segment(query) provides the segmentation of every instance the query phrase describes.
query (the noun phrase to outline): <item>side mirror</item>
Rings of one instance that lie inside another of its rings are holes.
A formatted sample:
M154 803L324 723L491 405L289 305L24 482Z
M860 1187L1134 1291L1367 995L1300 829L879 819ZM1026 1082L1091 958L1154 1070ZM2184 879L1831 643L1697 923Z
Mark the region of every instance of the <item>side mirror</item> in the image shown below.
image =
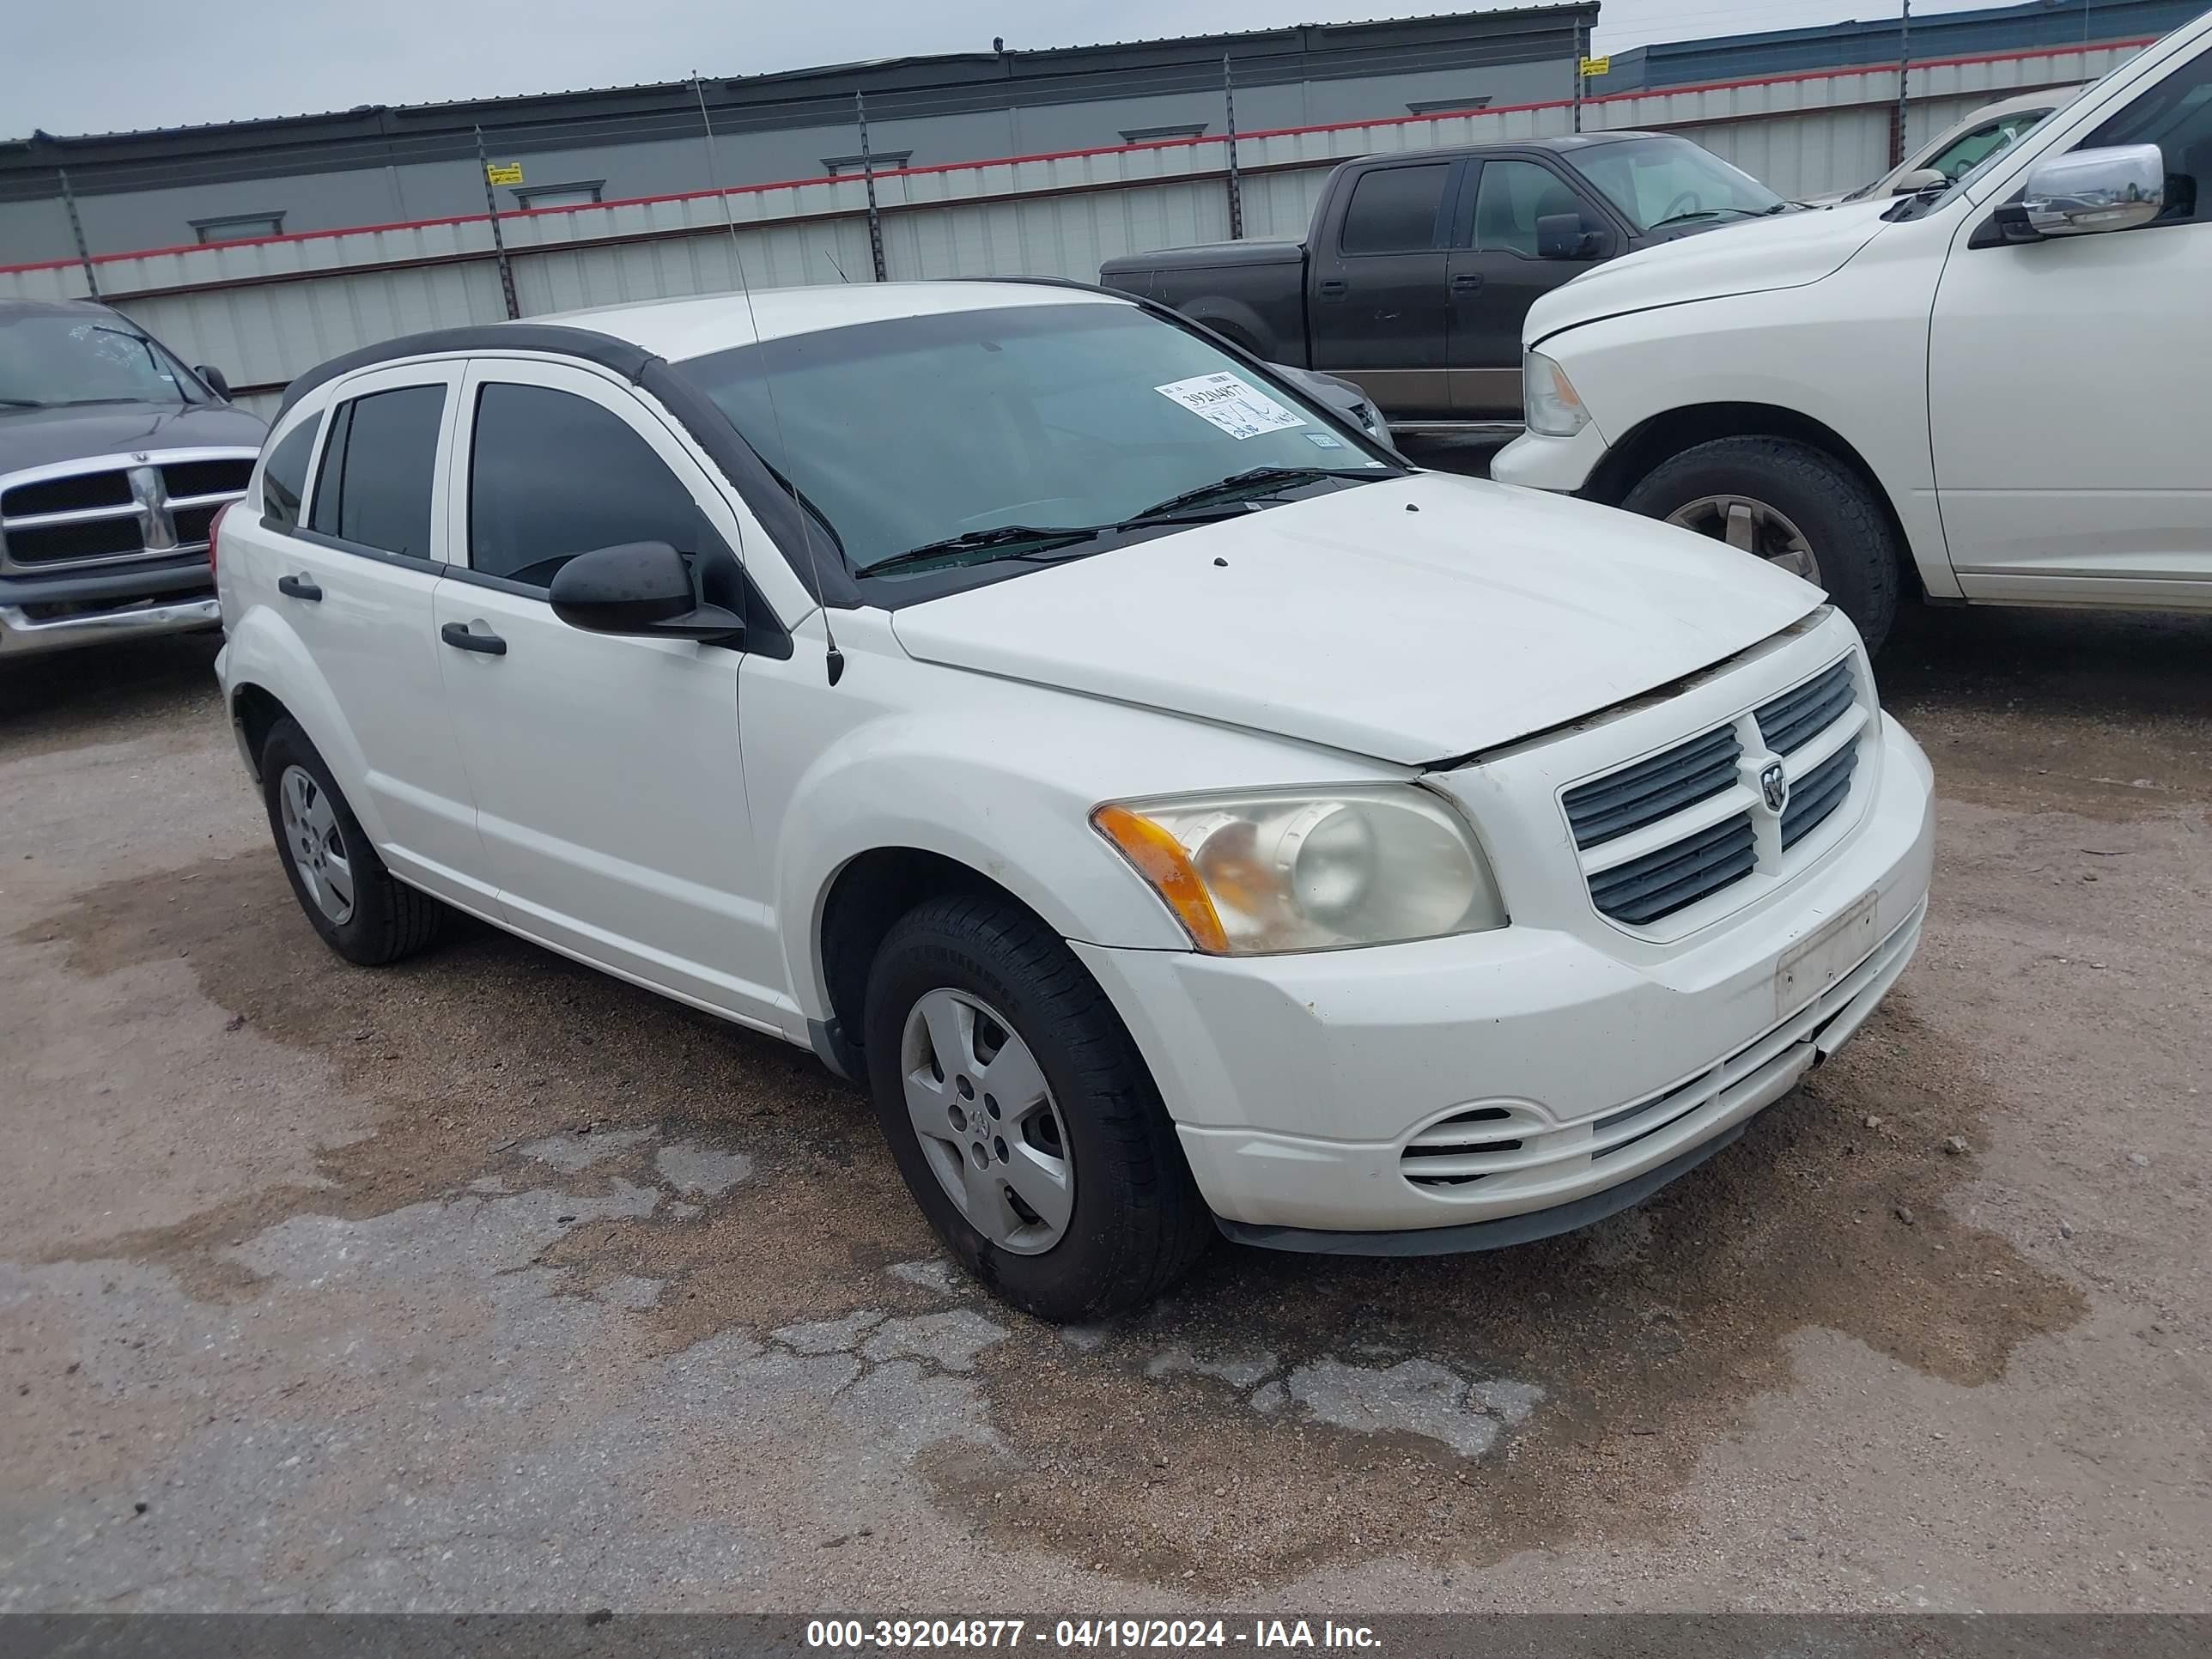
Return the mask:
M561 566L550 586L549 598L556 617L584 632L687 639L712 643L735 643L743 637L744 623L735 612L698 602L690 571L681 554L665 542L642 542L606 547L577 555Z
M1892 195L1897 197L1910 197L1927 189L1942 187L1951 181L1940 169L1923 167L1901 174L1893 185Z
M193 372L221 398L226 402L232 401L233 393L225 376L219 369L207 365L197 365Z
M1571 212L1541 216L1535 221L1539 256L1544 259L1565 260L1586 259L1597 257L1601 248L1601 233L1586 228L1579 213Z
M2008 241L2028 241L2132 228L2156 218L2164 208L2166 178L2162 149L2154 143L2081 150L2046 159L2031 168L2020 199L1997 208L1994 220Z

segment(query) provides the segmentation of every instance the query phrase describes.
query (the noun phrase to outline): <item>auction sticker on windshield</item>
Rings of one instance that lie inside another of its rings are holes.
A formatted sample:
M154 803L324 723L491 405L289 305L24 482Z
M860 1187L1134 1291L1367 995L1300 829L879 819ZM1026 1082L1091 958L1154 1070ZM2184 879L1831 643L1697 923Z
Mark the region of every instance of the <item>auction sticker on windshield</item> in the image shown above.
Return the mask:
M1232 373L1220 372L1158 386L1156 390L1240 441L1267 433L1305 426L1304 419Z

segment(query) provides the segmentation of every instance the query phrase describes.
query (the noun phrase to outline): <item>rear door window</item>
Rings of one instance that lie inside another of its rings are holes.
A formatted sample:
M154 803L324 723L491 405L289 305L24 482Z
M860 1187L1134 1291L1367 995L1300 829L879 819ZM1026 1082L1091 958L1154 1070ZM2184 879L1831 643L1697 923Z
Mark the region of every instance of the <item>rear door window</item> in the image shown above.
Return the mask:
M368 394L339 404L319 474L310 526L322 533L368 550L420 558L431 556L432 493L436 456L446 396L444 385L402 387Z
M1355 184L1339 240L1340 251L1348 255L1428 251L1442 246L1438 235L1440 209L1451 164L1441 163L1375 169L1363 174Z
M264 471L262 524L271 530L289 530L296 526L306 489L307 469L323 420L319 414L298 424L276 446Z

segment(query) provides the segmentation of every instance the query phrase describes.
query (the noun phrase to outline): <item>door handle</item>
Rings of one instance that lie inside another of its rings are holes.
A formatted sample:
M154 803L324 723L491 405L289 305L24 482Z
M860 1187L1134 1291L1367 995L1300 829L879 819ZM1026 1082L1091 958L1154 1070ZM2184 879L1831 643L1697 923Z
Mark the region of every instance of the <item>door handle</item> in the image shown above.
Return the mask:
M297 576L285 574L279 577L276 584L279 592L285 596L311 602L319 602L323 597L323 591L313 580L306 575Z
M1318 285L1318 293L1323 298L1342 298L1348 290L1348 283L1345 278L1323 279Z
M1483 286L1484 277L1480 272L1454 274L1449 285L1454 291L1468 292L1478 290Z
M474 633L466 624L450 621L441 628L441 638L448 645L466 651L503 657L507 648L505 640L496 635Z

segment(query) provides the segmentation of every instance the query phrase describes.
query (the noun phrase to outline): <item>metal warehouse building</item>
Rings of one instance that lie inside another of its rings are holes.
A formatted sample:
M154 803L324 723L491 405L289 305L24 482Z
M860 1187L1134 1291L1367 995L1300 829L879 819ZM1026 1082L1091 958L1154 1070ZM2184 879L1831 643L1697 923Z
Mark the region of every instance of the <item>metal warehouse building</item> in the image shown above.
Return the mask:
M900 168L1223 135L1228 117L1224 61L1239 130L1249 131L1559 100L1571 95L1577 53L1600 11L1589 3L1066 49L945 54L735 78L435 105L365 106L345 112L75 138L43 134L0 145L0 265L70 258L78 252L71 212L92 254L480 214L488 207L479 155L498 170L493 197L499 210L570 205L847 173L860 168L860 100L874 167ZM711 112L720 179L709 179L699 97Z
M1906 30L1895 3L1884 7L1885 15L1808 27L1660 43L1611 54L1609 72L1593 89L1611 94L1868 65L1893 66L1902 59L1930 63L2040 48L2057 49L2164 34L2205 10L2205 0L2029 0L2028 3L1916 15Z

